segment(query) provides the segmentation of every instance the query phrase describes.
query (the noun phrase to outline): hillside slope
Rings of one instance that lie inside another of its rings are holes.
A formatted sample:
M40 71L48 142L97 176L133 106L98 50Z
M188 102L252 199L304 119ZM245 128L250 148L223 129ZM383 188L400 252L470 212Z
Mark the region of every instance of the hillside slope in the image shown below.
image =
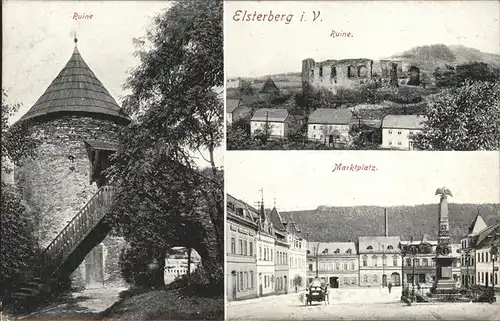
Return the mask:
M294 220L298 223L303 233L309 241L356 241L359 236L371 236L384 235L384 208L376 206L334 207L327 207L321 206L314 210L282 212L285 217L292 215ZM424 233L437 238L438 210L438 204L425 204L427 205L387 207L389 235L401 236L405 241L411 237L420 238ZM456 204L450 203L449 207L450 227L453 241L458 243L462 236L466 234L469 226L479 211L488 225L500 220L500 204Z

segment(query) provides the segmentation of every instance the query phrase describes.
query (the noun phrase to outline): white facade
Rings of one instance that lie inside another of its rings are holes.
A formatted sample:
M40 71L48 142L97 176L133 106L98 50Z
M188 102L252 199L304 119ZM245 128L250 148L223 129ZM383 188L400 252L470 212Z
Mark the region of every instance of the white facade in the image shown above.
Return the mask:
M188 261L187 258L167 258L166 263L164 277L165 284L168 284L172 282L177 278L183 275L187 274ZM199 262L191 262L190 266L191 266L190 273L194 272L198 266Z
M342 139L346 140L349 136L350 124L316 124L308 123L308 129L307 134L309 140L314 140L322 142L325 142L325 135L326 137L326 143L332 142L329 140L337 138L333 135L337 132L339 133Z
M275 251L275 241L273 237L261 232L257 234L257 292L259 296L272 294L274 293L275 271L274 255Z
M492 277L493 274L493 280L497 289L499 286L499 281L500 275L499 271L493 271L494 267L500 267L500 262L497 260L493 262L490 251L492 250L490 246L482 248L476 249L475 254L475 259L476 263L475 270L475 274L476 284L478 284L491 287Z
M382 253L364 253L359 255L359 270L360 268L359 277L359 286L379 286L386 285L390 282L395 286L401 285L401 255L398 253Z
M395 148L405 150L413 150L413 141L409 138L411 134L416 134L422 130L414 129L390 128L382 128L382 147L387 148Z
M226 114L226 121L228 125L232 124L233 120L233 114L228 112Z
M282 138L287 137L289 126L288 121L285 120L284 122L280 122L268 121L270 132L270 136L276 138ZM263 131L265 127L264 127L266 123L265 121L258 121L252 120L251 123L251 132L252 136L255 135L255 131L259 130Z
M299 238L292 234L288 234L288 242L290 245L288 258L289 270L289 283L288 285L290 289L295 289L294 279L298 276L302 279L302 285L297 287L298 290L307 286L307 280L306 276L307 270L307 244L306 240Z

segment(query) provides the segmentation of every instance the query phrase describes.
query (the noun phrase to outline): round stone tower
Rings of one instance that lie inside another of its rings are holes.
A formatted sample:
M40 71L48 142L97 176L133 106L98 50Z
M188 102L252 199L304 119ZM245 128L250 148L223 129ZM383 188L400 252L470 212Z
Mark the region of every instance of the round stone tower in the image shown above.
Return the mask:
M27 128L30 135L39 141L36 151L36 158L25 162L15 173L17 186L21 188L26 205L37 226L38 238L41 246L46 247L89 200L97 192L99 187L106 184L106 178L103 172L109 164L109 156L116 150L117 134L120 128L131 121L84 61L77 48L75 39L75 47L71 58L36 103L18 122Z

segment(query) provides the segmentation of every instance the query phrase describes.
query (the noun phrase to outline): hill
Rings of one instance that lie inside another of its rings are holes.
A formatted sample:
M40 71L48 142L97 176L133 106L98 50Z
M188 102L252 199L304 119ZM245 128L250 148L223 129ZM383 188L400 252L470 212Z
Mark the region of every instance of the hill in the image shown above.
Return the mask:
M286 217L292 215L294 220L300 227L308 241L320 241L325 242L357 240L358 236L369 236L384 235L384 208L376 206L332 207L321 206L314 210L281 212ZM400 236L403 240L407 240L411 237L419 238L424 234L437 238L438 210L438 204L426 204L424 205L387 207L389 235ZM458 204L450 203L449 207L450 227L453 242L459 242L462 236L466 234L469 226L479 212L488 225L500 220L500 204Z
M415 47L405 51L402 53L393 55L391 58L400 59L404 62L417 65L421 69L426 69L430 72L437 67L442 67L447 64L454 65L476 62L482 62L496 68L500 68L500 55L496 54L482 52L479 50L459 45L447 46L443 44L436 44L432 45Z

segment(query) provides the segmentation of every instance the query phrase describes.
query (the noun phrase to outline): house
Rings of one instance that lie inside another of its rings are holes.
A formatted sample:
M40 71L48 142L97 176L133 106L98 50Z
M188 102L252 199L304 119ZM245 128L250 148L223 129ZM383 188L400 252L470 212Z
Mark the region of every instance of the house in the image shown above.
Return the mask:
M328 243L318 242L318 243L308 243L307 260L307 284L310 284L316 276L323 282L327 283L333 288L337 288L358 286L359 282L359 266L356 245L354 242L338 242Z
M286 109L262 108L256 111L251 119L251 134L253 137L256 133L263 133L268 132L270 137L275 138L283 138L287 137L290 125L290 115Z
M500 275L499 271L498 249L500 241L500 221L485 228L469 239L471 247L474 247L475 257L475 284L491 287L493 281L495 287L498 287ZM494 252L492 249L496 248L496 259Z
M267 78L262 87L259 93L263 94L267 94L277 97L280 95L280 90L276 85L273 80L269 77L270 78Z
M418 250L415 252L403 254L403 278L405 284L432 284L435 277L436 266L434 260L436 253L435 253L438 242L434 240L430 240L428 236L424 235L420 240L400 241L400 247L413 246ZM414 278L416 282L412 282Z
M246 105L241 103L243 101L240 99L232 99L228 98L227 100L226 98L226 120L228 125L232 124L232 123L237 121L240 119L248 117L251 113L251 109L250 107Z
M234 300L256 297L258 288L257 279L257 262L255 253L257 249L256 238L258 230L258 224L259 216L257 210L245 203L228 194L227 195L226 244L226 285L227 297L229 301Z
M263 202L262 201L259 213L258 225L258 229L256 237L256 241L258 249L257 262L257 273L258 277L257 281L258 289L258 295L261 296L270 295L275 293L275 261L274 261L276 249L275 248L276 244L275 240L274 229L269 217L264 208Z
M188 265L191 272L195 271L201 261L199 254L193 249L191 249L190 258L188 258L188 249L182 247L172 248L172 253L166 258L165 263L165 267L164 280L166 285L172 282L177 278L188 273Z
M350 130L352 126L351 121L353 116L351 111L348 109L329 109L321 108L315 110L310 116L309 114L307 135L309 140L314 140L324 142L328 144L332 144L339 140L344 140L348 139Z
M287 232L287 240L290 245L289 252L289 258L288 262L289 270L289 287L298 290L306 286L305 282L306 280L307 252L307 241L301 236L301 232L299 226L295 222L291 216L284 225Z
M400 236L363 236L359 238L359 268L360 286L387 286L388 282L391 282L393 286L401 286L401 252L399 248Z
M282 218L280 214L274 206L269 215L270 220L274 228L275 238L275 294L284 293L288 293L289 289L289 263L288 265L290 244L288 243L287 232Z
M487 227L487 225L481 215L478 213L468 229L468 234L461 239L461 265L462 285L467 286L475 283L475 256L476 258L475 248L471 246L471 239Z
M419 115L387 115L382 122L382 147L389 148L393 148L407 150L414 150L411 136L421 131L424 127L424 122L427 121L427 117Z

